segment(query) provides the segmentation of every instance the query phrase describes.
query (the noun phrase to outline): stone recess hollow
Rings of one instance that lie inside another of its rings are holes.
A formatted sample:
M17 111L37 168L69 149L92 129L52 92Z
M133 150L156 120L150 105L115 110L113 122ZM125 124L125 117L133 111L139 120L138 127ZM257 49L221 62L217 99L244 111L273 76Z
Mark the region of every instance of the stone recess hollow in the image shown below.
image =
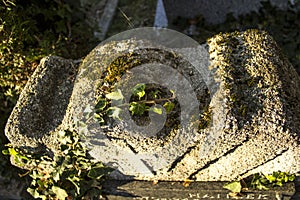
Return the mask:
M95 48L82 62L75 81L71 78L72 62L51 56L43 61L25 88L6 126L6 134L14 146L30 152L39 152L47 149L55 152L55 133L61 130L79 131L89 148L93 158L117 169L110 175L117 179L168 180L184 180L188 178L200 181L222 181L245 177L257 172L271 173L278 170L293 173L300 172L299 144L300 108L298 101L300 97L300 79L288 60L282 54L276 43L266 32L255 30L248 30L244 32L235 32L216 35L208 40L207 44L188 47L170 46L139 38L142 34L138 38L118 40L111 39ZM104 115L105 123L101 124L94 117L97 98L105 99L108 93L120 90L123 96L122 102L109 100L108 107L119 106L130 102L132 96L131 89L138 83L153 84L168 91L172 90L176 94L177 120L171 127L159 129L160 126L165 127L166 118L162 115L154 114L149 111L150 123L138 127L127 109L120 113L122 121ZM43 102L49 102L57 120L35 116L35 109L45 111ZM61 102L44 95L45 89L61 98ZM172 32L172 37L181 39L187 36ZM22 116L31 116L32 120L23 121ZM59 95L65 90L67 95ZM60 78L54 75L61 72ZM49 70L58 68L66 70ZM35 122L42 119L41 123ZM25 127L31 127L30 131Z

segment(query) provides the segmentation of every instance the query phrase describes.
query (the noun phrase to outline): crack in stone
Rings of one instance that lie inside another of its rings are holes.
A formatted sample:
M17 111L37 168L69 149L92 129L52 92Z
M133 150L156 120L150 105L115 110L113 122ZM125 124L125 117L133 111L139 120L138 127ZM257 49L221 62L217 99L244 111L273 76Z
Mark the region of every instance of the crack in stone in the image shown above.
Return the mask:
M179 157L175 160L167 171L168 172L172 171L177 165L179 163L180 163L181 160L184 159L185 156L190 153L193 149L197 147L197 145L195 145L193 146L188 148L186 152L181 156Z
M278 157L283 155L283 154L289 150L290 149L286 149L284 150L280 153L276 155L276 156L267 160L263 163L260 164L256 166L251 169L249 169L243 173L239 175L242 177L243 177L249 172L256 169L261 166L262 166L267 163L274 160Z
M219 162L219 159L228 155L233 152L239 147L243 145L243 142L241 143L239 144L232 149L228 151L224 154L217 158L213 160L212 160L206 164L202 167L197 170L190 175L188 179L192 179L191 180L195 179L195 175L199 173L201 171L210 167L210 165L215 164L218 160ZM246 139L244 142L246 142L250 139Z

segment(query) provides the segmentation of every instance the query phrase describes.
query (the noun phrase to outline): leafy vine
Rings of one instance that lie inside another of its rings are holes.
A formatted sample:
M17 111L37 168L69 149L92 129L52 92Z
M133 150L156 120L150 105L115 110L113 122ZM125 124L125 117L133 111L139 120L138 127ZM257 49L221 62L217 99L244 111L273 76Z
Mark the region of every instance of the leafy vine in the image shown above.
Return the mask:
M44 155L39 158L29 155L24 155L13 148L8 148L7 150L3 150L3 154L7 155L11 155L15 162L17 164L21 167L27 166L31 166L31 169L26 173L20 176L29 175L32 179L31 183L27 190L34 198L40 198L44 200L54 199L52 200L91 199L94 197L99 197L101 194L101 185L104 177L112 171L113 169L106 167L102 163L93 161L89 156L87 150L81 142L78 134L70 131L59 131L60 151L55 153L52 157Z

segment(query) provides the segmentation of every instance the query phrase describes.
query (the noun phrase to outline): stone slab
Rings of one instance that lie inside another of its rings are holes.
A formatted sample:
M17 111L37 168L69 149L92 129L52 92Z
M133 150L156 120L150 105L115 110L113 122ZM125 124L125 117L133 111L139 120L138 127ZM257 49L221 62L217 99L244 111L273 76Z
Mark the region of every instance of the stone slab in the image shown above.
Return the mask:
M203 46L188 48L165 48L152 42L148 43L142 40L124 40L118 41L118 48L114 48L117 43L109 42L96 48L86 59L81 67L84 74L79 74L73 95L73 105L78 112L73 116L82 116L91 107L82 107L82 105L92 105L85 96L93 96L93 86L98 84L94 80L86 77L97 77L97 73L87 76L87 71L94 72L99 63L95 63L95 59L106 66L119 55L127 55L128 49L137 57L133 60L148 60L145 62L165 63L166 52L172 51L179 60L174 61L169 57L168 65L178 69L180 63L183 72L187 69L194 71L193 75L187 79L194 89L184 89L182 96L197 91L196 97L209 102L206 106L212 108L210 125L197 133L188 129L175 134L174 138L157 143L146 137L138 135L151 129L147 127L132 133L123 127L128 127L131 119L122 116L120 121L116 121L101 132L97 122L92 124L87 112L85 117L77 118L78 121L89 121L83 127L89 145L92 149L90 154L100 161L108 163L113 167L118 169L110 175L117 179L166 180L184 180L188 178L201 181L230 180L240 177L245 177L256 172L272 173L274 171L286 171L295 173L299 171L299 113L294 110L299 110L299 104L295 102L299 95L299 77L293 68L283 56L272 38L264 32L252 30L241 33L237 32L217 35L208 41L209 51ZM147 69L148 66L136 72L134 67L129 71L130 77L123 80L138 80L142 82L157 81L168 86L173 89L175 83L184 88L182 79L171 76L173 72L161 66ZM186 100L180 100L183 108L188 105L193 106L192 96ZM123 86L128 84L120 80L119 90L125 91ZM209 90L210 96L204 93L206 85ZM180 58L185 58L189 63L181 63ZM153 49L160 49L159 54L153 52ZM179 90L174 89L175 93L181 94ZM108 136L114 139L104 139ZM129 33L123 34L129 37Z
M159 182L155 184L153 182L139 181L125 182L127 181L115 181L111 180L106 182L103 187L104 191L104 196L110 200L119 199L154 200L184 200L207 199L255 199L276 200L274 199L286 200L291 199L295 192L295 187L294 183L290 183L286 184L282 187L277 187L275 190L274 188L266 191L252 190L250 189L244 193L241 197L233 197L229 195L230 191L222 188L225 182L194 182L190 183L188 187L183 186L183 182Z
M105 38L107 32L114 16L118 4L118 0L109 0L108 2L107 0L102 14L101 17L97 16L96 21L97 21L98 29L100 31L95 31L94 33L95 37L101 41L103 41Z
M57 131L66 130L75 131L80 133L94 159L116 169L111 176L117 179L125 179L182 181L188 179L200 181L228 181L246 177L257 172L269 174L274 171L299 172L300 163L299 152L300 106L298 100L300 96L300 79L291 65L281 52L273 39L265 32L256 30L219 34L210 39L206 45L200 45L188 37L175 31L164 29L140 28L119 34L100 44L82 62L75 80L76 70L72 61L50 56L43 60L21 94L20 98L9 119L6 128L6 134L14 147L32 153L55 153ZM120 119L115 119L105 116L107 124L101 125L94 116L97 97L106 98L105 88L113 87L121 90L125 103L110 102L109 106L121 106L128 103L132 94L131 89L138 83L148 83L160 85L167 88L175 93L180 110L174 119L180 120L180 126L165 126L165 115L149 114L151 122L148 126L137 126L126 108L121 112Z
M6 130L6 135L14 147L20 148L20 150L34 154L45 152L47 148L55 151L57 145L57 141L52 133L60 126L65 115L73 88L78 66L74 61L55 56L50 56L42 59L39 65L21 93L18 101L7 123Z
M77 11L76 13L73 13L73 16L74 20L80 20L85 21L88 25L89 27L93 29L94 37L99 41L105 40L106 34L114 16L118 4L118 0L84 0L78 1L66 0L66 4L67 2L71 7L75 7Z
M232 13L234 17L238 17L240 15L245 15L252 12L258 12L259 8L262 7L262 3L267 1L265 0L245 0L241 1L231 0L191 0L187 1L183 0L163 0L165 11L167 15L167 19L163 20L169 22L169 27L172 27L172 22L178 17L189 18L193 18L202 15L208 24L219 24L225 21L227 14ZM271 5L283 10L288 8L289 4L294 4L294 1L282 0L270 0Z

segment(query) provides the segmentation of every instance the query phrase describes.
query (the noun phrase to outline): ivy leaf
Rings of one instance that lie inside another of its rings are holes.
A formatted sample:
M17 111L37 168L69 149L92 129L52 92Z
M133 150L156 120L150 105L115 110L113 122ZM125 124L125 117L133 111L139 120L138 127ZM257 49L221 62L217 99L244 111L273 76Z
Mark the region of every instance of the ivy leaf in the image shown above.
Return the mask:
M69 180L75 187L77 195L78 194L80 194L80 188L79 184L80 178L76 177L78 176L74 176L72 177L68 177L67 180Z
M6 150L2 150L2 154L5 155L10 155L8 149L4 149Z
M284 172L279 172L281 171L277 172L273 172L271 175L264 175L267 180L271 183L273 183L273 185L282 186L284 182L285 183L289 181L293 181L294 179L294 175L289 175L291 174Z
M23 166L25 162L26 164L27 160L28 162L29 160L30 159L16 151L14 148L8 148L7 150L3 150L2 153L2 154L7 155L11 155L13 158L16 164L21 165L19 166Z
M28 188L27 191L28 193L32 195L32 197L34 197L36 199L41 198L42 200L46 200L47 199L46 195L43 195L39 194L37 190L32 188Z
M145 91L146 85L144 84L137 84L132 90L132 92L134 96L138 96L140 100L145 94Z
M292 174L288 176L288 181L292 181L291 182L295 180L295 176L296 175Z
M122 93L120 89L117 89L117 90L106 95L106 99L107 98L111 100L120 100L124 99L124 95L123 97Z
M261 184L257 184L255 188L259 189L260 190L268 190L269 188L265 186L266 185L259 183Z
M172 96L175 96L175 91L173 90L168 90L171 92Z
M139 116L143 115L147 108L148 108L145 103L137 102L131 102L129 108L130 112L131 110L132 115L139 115Z
M51 175L53 176L53 180L57 182L58 181L60 180L60 173L59 172L55 172ZM60 171L59 169L58 171ZM62 169L62 171L63 171L63 170Z
M227 189L235 193L240 193L242 188L242 186L240 182L241 181L233 181L235 182L231 182L224 185L223 188Z
M151 110L152 111L155 113L159 114L160 115L161 115L163 111L162 110L161 108L157 107L152 107Z
M267 188L266 186L269 182L264 175L262 175L258 173L256 174L254 174L252 179L251 184L250 182L251 187L261 190L268 190L268 186Z
M272 175L265 175L266 179L271 183L276 181L276 177Z
M107 101L104 99L99 99L96 105L95 106L95 110L96 112L100 112L103 111L107 104Z
M96 118L100 124L105 122L102 116L96 113L94 113L95 120Z
M56 195L56 197L60 200L65 200L68 196L67 192L63 189L59 187L55 186L52 186L52 190Z
M122 120L120 118L120 114L122 110L121 108L115 107L111 107L106 111L108 112L108 116L114 118L112 119L117 119Z
M167 102L162 106L166 109L166 113L168 114L174 109L175 105L175 104L171 102Z
M282 181L278 181L277 180L276 185L282 187L283 186L283 182Z
M87 176L92 179L98 180L102 178L103 176L108 174L113 171L113 169L108 167L96 167L92 168L88 173Z
M91 161L87 155L87 150L83 144L81 143L79 135L70 131L64 131L64 133L60 133L59 143L60 142L62 146L67 146L67 149L63 148L62 153L56 154L54 157L42 156L38 163L35 163L35 168L30 172L29 176L33 179L27 191L35 198L41 198L42 200L46 200L50 198L54 198L58 200L64 200L70 198L83 197L87 192L96 188L98 192L92 194L99 194L100 190L100 179L105 175L111 172L114 169L106 167L101 163ZM11 154L18 155L17 151L11 149ZM10 153L8 149L5 153ZM119 108L111 108L115 110ZM64 145L62 141L67 144ZM70 140L72 143L68 144Z
M160 90L156 89L156 90L151 92L151 96L156 99L158 98L158 94L161 93Z
M17 156L20 154L13 148L8 148L8 154L12 156Z

